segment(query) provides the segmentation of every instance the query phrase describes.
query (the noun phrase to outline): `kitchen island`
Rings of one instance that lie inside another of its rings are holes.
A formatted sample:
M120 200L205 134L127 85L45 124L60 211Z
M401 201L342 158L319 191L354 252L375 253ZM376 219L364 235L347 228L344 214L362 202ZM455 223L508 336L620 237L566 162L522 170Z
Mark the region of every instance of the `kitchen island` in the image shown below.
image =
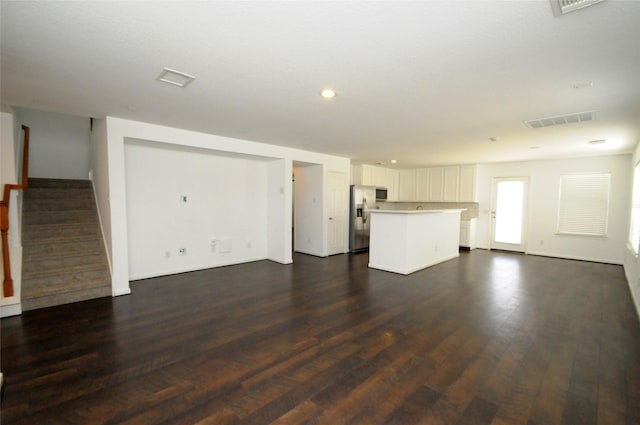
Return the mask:
M370 210L370 227L369 267L382 270L406 275L436 264L459 256L460 217L463 209L445 209L441 210Z

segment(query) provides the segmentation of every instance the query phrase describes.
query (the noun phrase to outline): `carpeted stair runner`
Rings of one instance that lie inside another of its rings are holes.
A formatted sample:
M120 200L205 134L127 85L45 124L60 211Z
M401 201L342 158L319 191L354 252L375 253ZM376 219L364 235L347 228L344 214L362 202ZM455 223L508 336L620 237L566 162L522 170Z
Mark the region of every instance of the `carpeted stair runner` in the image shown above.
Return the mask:
M70 180L30 178L28 188L24 192L22 233L23 255L22 288L21 302L23 311L97 298L111 296L111 279L91 183L89 180Z

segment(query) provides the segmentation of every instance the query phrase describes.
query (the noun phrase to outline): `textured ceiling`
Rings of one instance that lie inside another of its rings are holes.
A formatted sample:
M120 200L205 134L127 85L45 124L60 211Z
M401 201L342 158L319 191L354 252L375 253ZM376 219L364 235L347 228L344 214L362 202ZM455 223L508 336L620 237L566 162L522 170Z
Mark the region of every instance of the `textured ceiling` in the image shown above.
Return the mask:
M631 151L640 138L640 1L609 1L555 19L547 0L531 1L322 2L29 2L1 1L1 92L3 104L95 117L114 116L349 157L359 164L398 160L398 166L471 163L583 156ZM526 127L524 120L596 110L596 121L536 129ZM195 75L196 80L183 89L156 81L164 66ZM319 91L327 86L337 90L338 96L330 102L319 97ZM606 144L587 144L588 140L608 139ZM593 82L592 86L576 89L573 85Z

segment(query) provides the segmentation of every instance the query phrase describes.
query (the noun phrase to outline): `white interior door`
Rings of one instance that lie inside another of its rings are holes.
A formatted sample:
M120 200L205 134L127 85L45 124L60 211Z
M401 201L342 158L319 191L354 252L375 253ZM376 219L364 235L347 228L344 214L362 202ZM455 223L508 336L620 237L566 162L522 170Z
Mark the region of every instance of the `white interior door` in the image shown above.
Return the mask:
M347 226L346 228L348 213L348 185L346 173L336 172L328 172L328 200L327 204L328 222L328 255L339 254L347 251L346 240L347 242Z
M492 233L491 248L512 251L525 252L526 231L525 220L528 179L527 177L515 177L513 178L495 178L493 184L491 217L492 225Z

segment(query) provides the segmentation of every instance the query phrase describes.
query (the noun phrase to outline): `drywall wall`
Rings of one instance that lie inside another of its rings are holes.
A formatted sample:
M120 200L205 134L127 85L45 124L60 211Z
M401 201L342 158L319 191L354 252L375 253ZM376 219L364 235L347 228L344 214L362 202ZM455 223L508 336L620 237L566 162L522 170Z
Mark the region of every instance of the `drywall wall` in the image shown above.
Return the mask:
M478 165L478 188L479 210L477 242L479 248L489 248L491 237L491 221L490 216L493 179L497 177L521 177L525 176L529 178L528 196L528 207L525 226L526 234L526 253L533 254L622 264L628 231L630 200L630 155L620 155L572 159L521 162ZM556 235L560 176L564 174L589 173L602 172L611 173L610 207L607 238L601 238L561 235Z
M292 262L291 229L292 225L291 216L292 193L291 189L290 180L292 173L292 165L291 160L285 159L276 159L268 162L267 167L267 227L268 259L284 264L289 264Z
M133 280L155 276L213 267L267 258L267 165L266 161L215 155L214 151L141 141L128 141L125 146L129 267L129 278Z
M320 164L311 166L296 167L294 171L295 179L295 201L294 206L295 210L294 241L294 251L319 256L326 256L324 245L324 235L321 228L316 224L324 221L323 173L323 168Z
M90 166L90 119L86 117L80 117L35 110L18 108L22 123L30 127L30 160L29 171L30 177L39 177L69 179L87 179Z
M11 191L9 203L9 226L8 238L14 294L10 297L4 297L4 293L0 289L0 317L5 317L21 314L20 297L21 289L22 249L20 233L19 214L21 195L20 191ZM0 115L0 188L4 188L4 184L14 184L18 182L18 170L16 166L17 157L21 152L21 132L17 130L20 126L17 118L9 107L3 106ZM0 266L0 280L4 282L4 268ZM2 249L0 245L0 255L2 255Z
M109 263L111 262L112 253L111 232L111 227L109 193L108 151L106 121L103 119L96 119L94 122L90 140L91 145L90 154L90 174L96 199L98 214L104 240Z
M632 297L639 318L640 320L640 257L636 256L631 246L627 243L624 250L624 269ZM634 168L640 161L640 142L636 147L629 165L629 189L627 194L630 200L632 199L633 179ZM630 207L629 209L629 219L630 217ZM628 233L629 235L630 230L629 228Z
M109 219L102 217L105 223L109 220L110 234L113 295L130 293L129 280L129 268L127 206L127 189L125 165L125 146L129 141L138 140L147 141L161 145L166 144L215 151L219 154L225 153L237 157L247 156L252 157L260 156L267 159L267 207L268 212L267 257L279 262L286 263L291 262L291 215L292 195L291 178L293 161L322 164L327 171L334 171L349 173L350 159L301 150L230 138L169 127L111 117L106 117L106 149L103 149L101 162L107 165L108 188ZM322 222L317 225L325 235L327 231L326 223ZM101 178L95 174L96 186L100 186L103 182L96 181Z

